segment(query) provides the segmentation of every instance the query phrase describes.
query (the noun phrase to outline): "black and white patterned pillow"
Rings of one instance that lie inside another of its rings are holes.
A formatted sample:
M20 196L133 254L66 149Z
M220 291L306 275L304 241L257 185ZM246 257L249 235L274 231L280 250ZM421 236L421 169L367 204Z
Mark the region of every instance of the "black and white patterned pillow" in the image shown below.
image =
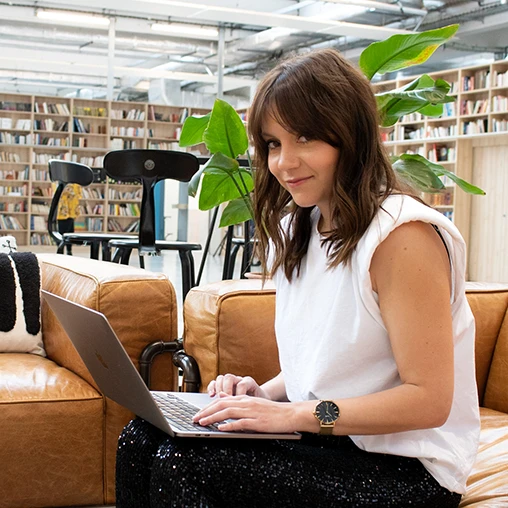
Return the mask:
M40 268L37 257L33 253L27 252L13 252L10 254L0 253L0 352L7 353L31 353L46 356L43 346L40 313L41 303L41 283Z
M16 252L17 250L17 245L15 236L7 235L5 236L0 236L0 253L4 253L9 254L12 252Z

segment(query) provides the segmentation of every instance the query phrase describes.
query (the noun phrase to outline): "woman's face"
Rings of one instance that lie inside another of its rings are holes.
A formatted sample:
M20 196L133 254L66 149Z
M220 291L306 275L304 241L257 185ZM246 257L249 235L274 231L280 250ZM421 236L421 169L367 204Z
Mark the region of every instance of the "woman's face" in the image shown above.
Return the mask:
M262 125L262 135L268 146L268 166L270 171L278 181L291 195L295 203L302 208L316 206L321 210L322 219L321 230L331 230L331 201L335 171L337 167L339 158L339 150L323 141L317 140L310 140L297 134L289 132L276 121L271 115L267 115Z

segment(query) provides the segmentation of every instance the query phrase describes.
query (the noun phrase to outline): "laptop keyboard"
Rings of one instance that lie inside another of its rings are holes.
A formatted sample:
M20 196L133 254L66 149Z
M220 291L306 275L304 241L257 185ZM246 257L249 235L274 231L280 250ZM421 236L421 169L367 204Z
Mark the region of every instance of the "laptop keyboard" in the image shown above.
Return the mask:
M168 393L164 393L150 392L165 417L171 425L175 431L201 431L222 432L217 428L220 422L207 426L202 426L192 422L192 418L197 412L199 408L178 397Z

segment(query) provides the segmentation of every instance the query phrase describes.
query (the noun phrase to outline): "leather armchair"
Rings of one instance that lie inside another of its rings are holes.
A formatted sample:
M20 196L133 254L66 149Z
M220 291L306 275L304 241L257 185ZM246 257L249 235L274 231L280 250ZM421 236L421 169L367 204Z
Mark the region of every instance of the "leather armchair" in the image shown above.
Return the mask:
M279 373L278 359L273 326L274 318L275 289L269 281L263 289L259 280L238 280L220 282L191 289L184 303L184 351L180 355L188 355L190 364L197 365L197 370L191 373L193 377L201 380L201 391L205 390L209 382L219 374L232 373L251 376L262 383ZM473 284L468 285L467 296L476 320L476 372L482 424L481 439L477 461L468 482L467 492L461 503L461 507L484 507L495 508L508 505L508 286Z
M115 457L118 437L123 427L133 416L130 412L102 395L54 315L43 300L42 313L42 329L47 358L29 354L0 354L0 462L1 508L27 508L115 504ZM177 337L177 319L175 290L166 276L128 266L112 264L85 258L50 254L39 255L42 269L42 285L44 289L101 312L106 315L135 365L139 366L140 354L148 344L161 340L170 341ZM176 388L176 372L168 355L161 355L155 359L151 373L151 388L169 390Z

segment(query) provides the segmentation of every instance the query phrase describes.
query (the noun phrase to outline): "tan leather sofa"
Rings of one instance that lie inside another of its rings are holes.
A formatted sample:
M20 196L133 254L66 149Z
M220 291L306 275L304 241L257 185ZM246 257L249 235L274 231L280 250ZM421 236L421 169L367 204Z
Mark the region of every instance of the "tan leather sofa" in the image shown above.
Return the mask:
M251 376L262 383L280 372L273 328L275 291L269 282L262 290L260 281L252 280L236 281L224 281L192 289L185 300L184 309L184 351L196 360L201 378L201 390L205 390L208 383L219 374L232 373ZM508 507L508 288L492 285L470 284L468 291L468 299L476 319L476 372L482 422L481 441L475 467L469 479L467 493L462 500L460 507L482 507L495 508Z
M0 508L27 508L115 504L115 482L114 471L117 440L122 428L133 417L127 410L102 396L57 320L44 302L42 310L42 329L47 358L28 354L0 354ZM169 341L177 338L177 318L175 292L172 285L164 275L126 266L69 256L46 254L39 256L42 264L42 285L44 289L104 313L136 366L143 348L154 341ZM169 355L160 355L155 359L151 379L153 389L173 389L174 373Z

